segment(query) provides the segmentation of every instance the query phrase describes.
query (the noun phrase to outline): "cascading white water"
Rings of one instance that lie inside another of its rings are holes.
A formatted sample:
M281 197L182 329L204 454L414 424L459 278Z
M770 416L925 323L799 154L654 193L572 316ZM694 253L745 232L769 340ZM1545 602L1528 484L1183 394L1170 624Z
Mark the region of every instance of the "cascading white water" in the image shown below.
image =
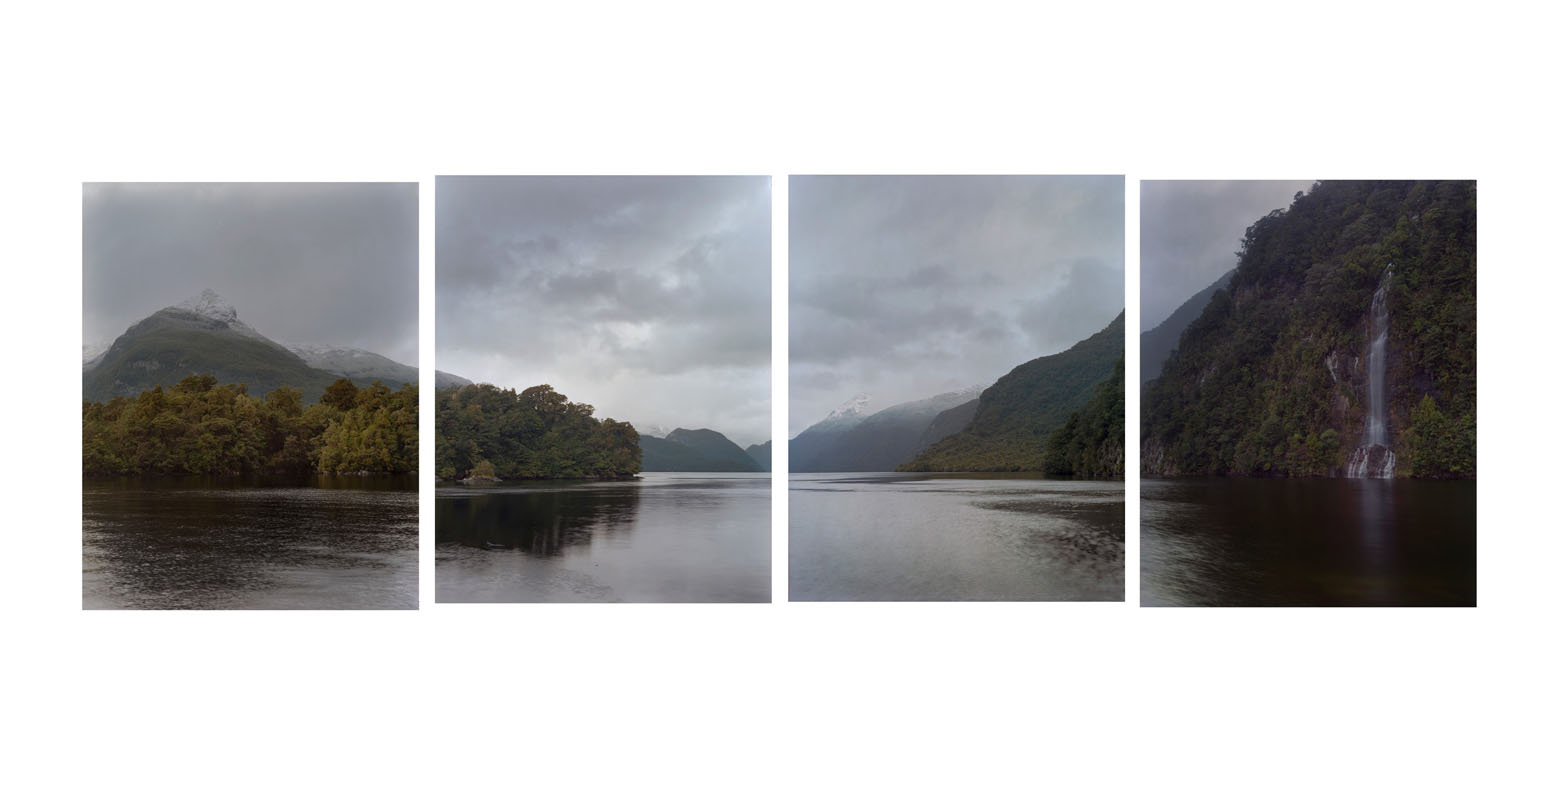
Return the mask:
M1371 307L1370 331L1372 338L1366 355L1366 367L1368 380L1367 417L1362 441L1350 459L1347 473L1350 478L1392 478L1395 465L1395 455L1390 447L1386 418L1388 405L1386 395L1386 350L1389 318L1387 304L1387 292L1392 273L1390 265L1373 296Z

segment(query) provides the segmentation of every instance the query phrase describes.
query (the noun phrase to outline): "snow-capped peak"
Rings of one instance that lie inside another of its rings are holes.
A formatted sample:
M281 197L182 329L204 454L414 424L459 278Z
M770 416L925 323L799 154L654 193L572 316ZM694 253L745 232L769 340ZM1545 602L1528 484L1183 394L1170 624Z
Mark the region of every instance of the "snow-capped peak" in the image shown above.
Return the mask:
M236 308L212 289L206 288L198 295L181 301L170 308L192 314L221 324L236 332L259 338L264 338L259 333L239 319Z
M235 307L223 299L218 293L208 288L203 290L199 295L186 299L171 307L204 317L230 324L237 321L238 317Z
M871 397L866 394L858 394L844 404L829 413L825 421L845 419L863 416L870 405Z
M643 426L636 425L636 430L642 435L647 435L665 439L671 433L671 429L659 424L651 424Z

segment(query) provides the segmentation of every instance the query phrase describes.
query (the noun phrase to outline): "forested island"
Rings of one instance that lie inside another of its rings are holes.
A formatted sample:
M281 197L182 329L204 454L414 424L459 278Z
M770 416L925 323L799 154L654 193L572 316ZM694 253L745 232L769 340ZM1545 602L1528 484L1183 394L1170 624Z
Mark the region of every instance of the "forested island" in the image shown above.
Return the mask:
M628 478L641 471L639 435L630 423L595 419L592 405L572 402L545 384L518 392L484 383L440 390L436 393L436 474L443 480L543 479L554 478Z
M1474 478L1475 474L1476 365L1475 242L1476 195L1473 181L1341 181L1320 183L1249 227L1240 246L1236 271L1183 333L1158 378L1145 384L1141 437L1144 475L1337 476L1356 474L1366 448L1386 449L1374 471L1384 477Z
M416 471L418 448L418 399L416 386L411 383L393 391L376 381L361 389L344 377L329 385L316 403L304 406L302 391L284 385L259 398L250 397L244 384L220 384L213 375L195 373L168 387L159 385L134 397L114 397L105 402L83 402L83 473L90 476L137 475L207 475L404 473Z

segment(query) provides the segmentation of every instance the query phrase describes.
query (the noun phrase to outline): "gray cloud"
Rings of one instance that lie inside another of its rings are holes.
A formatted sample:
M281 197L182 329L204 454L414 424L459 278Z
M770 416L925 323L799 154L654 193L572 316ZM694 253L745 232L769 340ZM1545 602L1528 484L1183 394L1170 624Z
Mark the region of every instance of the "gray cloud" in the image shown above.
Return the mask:
M1124 179L1106 176L808 176L790 178L790 435L796 434L860 391L873 395L875 409L976 384L989 384L1023 361L1063 350L1107 325L1124 308Z
M1296 192L1308 190L1314 181L1143 181L1140 196L1141 329L1146 331L1160 324L1181 304L1235 266L1235 255L1247 227L1272 210L1289 206Z
M439 177L437 184L437 367L476 380L519 389L546 382L576 401L594 404L598 414L648 425L715 428L744 446L770 439L770 185L767 177Z
M83 189L83 339L88 344L111 341L140 319L211 287L234 305L243 321L279 342L361 347L411 365L418 364L418 205L416 184L259 184L86 184Z

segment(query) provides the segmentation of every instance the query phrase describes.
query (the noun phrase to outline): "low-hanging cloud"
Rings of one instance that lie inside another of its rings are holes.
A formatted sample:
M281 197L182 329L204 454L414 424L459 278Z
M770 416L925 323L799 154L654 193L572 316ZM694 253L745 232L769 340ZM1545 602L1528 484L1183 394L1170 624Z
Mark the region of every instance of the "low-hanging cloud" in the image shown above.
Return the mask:
M1247 181L1144 181L1141 185L1141 329L1147 331L1160 324L1191 296L1203 290L1236 265L1236 253L1247 227L1274 209L1288 208L1296 192L1307 191L1313 181Z
M795 435L858 392L872 394L874 409L992 381L1024 361L1063 350L1104 327L1124 308L1123 178L1106 176L805 176L790 178L790 435Z
M545 383L604 415L646 426L714 428L745 446L770 439L770 189L767 177L439 177L437 185L437 367L474 380L518 389Z
M212 288L235 306L241 319L265 335L284 344L314 344L359 347L411 365L418 365L418 186L410 183L343 183L85 184L83 196L83 338L87 345L110 342L141 318Z

